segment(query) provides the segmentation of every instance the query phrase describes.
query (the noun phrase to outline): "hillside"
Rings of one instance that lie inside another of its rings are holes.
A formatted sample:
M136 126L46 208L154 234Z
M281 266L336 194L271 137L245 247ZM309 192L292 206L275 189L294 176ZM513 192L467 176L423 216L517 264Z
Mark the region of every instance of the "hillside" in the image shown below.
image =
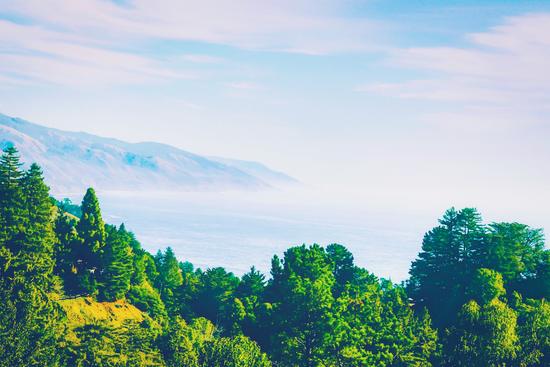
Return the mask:
M151 320L149 316L124 300L118 300L114 302L99 302L90 297L77 297L79 298L65 299L59 301L67 315L68 324L70 329L72 329L90 324L100 323L104 323L112 327L119 327L123 325L125 321L133 321L139 323L146 319Z
M50 128L19 119L0 114L0 151L10 146L16 146L24 162L36 162L42 166L46 178L54 193L82 192L89 186L104 190L178 190L187 191L264 190L295 183L294 179L282 173L274 171L263 165L255 162L246 162L222 158L211 159L167 145L153 142L130 143L115 139L101 137L81 132L70 132Z

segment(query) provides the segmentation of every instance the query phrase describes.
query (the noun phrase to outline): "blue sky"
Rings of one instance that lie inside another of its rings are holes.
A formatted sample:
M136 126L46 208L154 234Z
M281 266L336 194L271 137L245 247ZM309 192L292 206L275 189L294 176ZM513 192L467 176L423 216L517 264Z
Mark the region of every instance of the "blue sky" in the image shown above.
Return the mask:
M550 152L550 72L550 1L197 1L26 1L0 0L0 111L57 128L79 130L134 141L150 140L168 143L201 154L258 160L295 176L307 184L327 190L336 200L344 192L365 202L441 209L453 205L477 205L496 216L520 211L541 226L549 216Z

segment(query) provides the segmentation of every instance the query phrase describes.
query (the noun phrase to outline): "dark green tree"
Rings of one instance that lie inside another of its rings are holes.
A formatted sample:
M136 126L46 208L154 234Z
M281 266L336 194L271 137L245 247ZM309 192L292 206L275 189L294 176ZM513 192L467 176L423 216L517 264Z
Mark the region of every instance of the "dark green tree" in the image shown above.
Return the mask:
M334 293L336 297L344 291L346 284L353 282L357 272L357 268L354 264L354 260L353 256L349 250L340 244L332 244L326 247L326 251L333 264L333 272L335 279Z
M99 290L99 294L102 299L109 301L114 301L118 299L122 299L130 289L130 283L132 274L133 256L132 250L129 244L131 239L128 235L124 228L118 229L114 226L107 225L106 228L107 237L106 242L102 256L101 279Z
M20 169L21 165L17 150L13 147L9 147L4 152L0 158L0 243L1 247L0 254L0 271L2 276L13 277L14 266L13 262L15 257L20 252L24 245L24 239L25 229L28 224L28 219L22 185L23 173Z
M516 223L494 223L489 225L488 242L488 255L484 262L484 266L495 270L502 274L506 287L512 295L515 290L530 298L550 298L550 289L537 288L544 276L541 270L545 267L550 267L544 242L544 235L542 229L533 229L524 224Z
M272 321L273 328L272 333L273 337L270 349L275 361L284 365L296 365L308 367L322 366L329 357L327 354L329 337L333 330L334 313L332 308L334 300L332 293L332 288L335 282L332 271L333 267L331 262L323 248L317 245L307 247L303 245L289 249L285 252L282 270L275 261L275 268L271 271L277 278L271 283L280 287L281 297L273 304Z
M159 291L162 299L166 306L169 315L175 315L177 310L177 303L176 295L179 288L183 284L183 279L179 265L179 264L172 249L169 246L163 254L160 250L156 255L155 260L156 270L158 271L158 275L155 280L155 286Z
M239 283L239 279L232 273L227 271L222 267L213 268L201 273L196 295L193 301L193 309L196 314L212 321L225 333L229 333L234 326L235 320L235 304L234 297L235 291Z
M105 225L102 218L98 199L93 188L88 188L82 202L81 208L82 212L82 216L79 221L76 228L81 240L81 245L77 252L78 262L77 270L80 283L82 289L85 293L92 294L97 292L97 285L100 275L102 254L105 246L106 238Z
M475 209L468 208L457 211L453 208L448 210L440 221L440 225L428 232L424 237L421 252L412 264L410 271L411 276L407 285L408 292L418 310L428 309L436 326L442 328L452 325L460 308L466 301L466 288L478 268L482 265L481 260L487 257L486 230L481 221L481 217Z
M21 165L15 148L7 148L0 160L0 352L0 366L55 366L59 364L58 344L59 338L62 334L62 314L58 305L55 301L57 297L53 269L53 213L47 187L43 182L41 172L38 166L34 165L25 173L20 170Z
M517 331L517 313L499 298L505 293L501 274L487 269L479 269L474 279L472 288L476 291L476 298L471 300L464 304L459 313L457 323L451 327L445 342L445 355L443 364L447 366L477 366L502 367L514 365L519 347Z

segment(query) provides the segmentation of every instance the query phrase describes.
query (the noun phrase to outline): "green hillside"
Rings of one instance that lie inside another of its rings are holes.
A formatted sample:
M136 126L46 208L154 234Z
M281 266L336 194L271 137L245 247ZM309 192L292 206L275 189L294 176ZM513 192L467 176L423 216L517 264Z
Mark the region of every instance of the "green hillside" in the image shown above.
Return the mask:
M151 367L360 367L364 366L451 367L541 367L550 365L550 271L550 256L542 230L518 223L484 223L475 208L448 209L435 227L426 233L417 259L411 264L409 281L396 285L356 265L350 251L340 244L294 246L272 259L270 278L253 268L240 278L220 266L204 270L177 259L172 248L150 255L124 225L116 226L104 223L98 197L92 187L86 191L81 205L51 200L38 165L22 171L16 149L8 148L0 159L0 331L0 367Z

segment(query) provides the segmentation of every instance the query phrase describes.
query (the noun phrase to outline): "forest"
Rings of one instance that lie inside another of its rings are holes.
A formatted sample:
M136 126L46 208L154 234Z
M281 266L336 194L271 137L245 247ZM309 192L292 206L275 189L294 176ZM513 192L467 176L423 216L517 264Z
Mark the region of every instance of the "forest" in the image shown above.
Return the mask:
M289 247L282 256L273 256L269 276L252 267L241 278L221 267L199 269L176 257L171 247L151 255L124 225L116 226L104 222L95 190L88 188L80 205L52 198L40 167L34 163L24 170L16 148L6 148L0 161L0 367L25 366L110 367L129 366L203 367L210 366L242 367L447 366L550 366L550 263L550 250L546 248L543 230L519 223L485 223L475 208L447 209L436 226L424 235L421 251L409 269L409 279L400 285L378 277L355 264L352 253L339 243L323 247L316 244Z

